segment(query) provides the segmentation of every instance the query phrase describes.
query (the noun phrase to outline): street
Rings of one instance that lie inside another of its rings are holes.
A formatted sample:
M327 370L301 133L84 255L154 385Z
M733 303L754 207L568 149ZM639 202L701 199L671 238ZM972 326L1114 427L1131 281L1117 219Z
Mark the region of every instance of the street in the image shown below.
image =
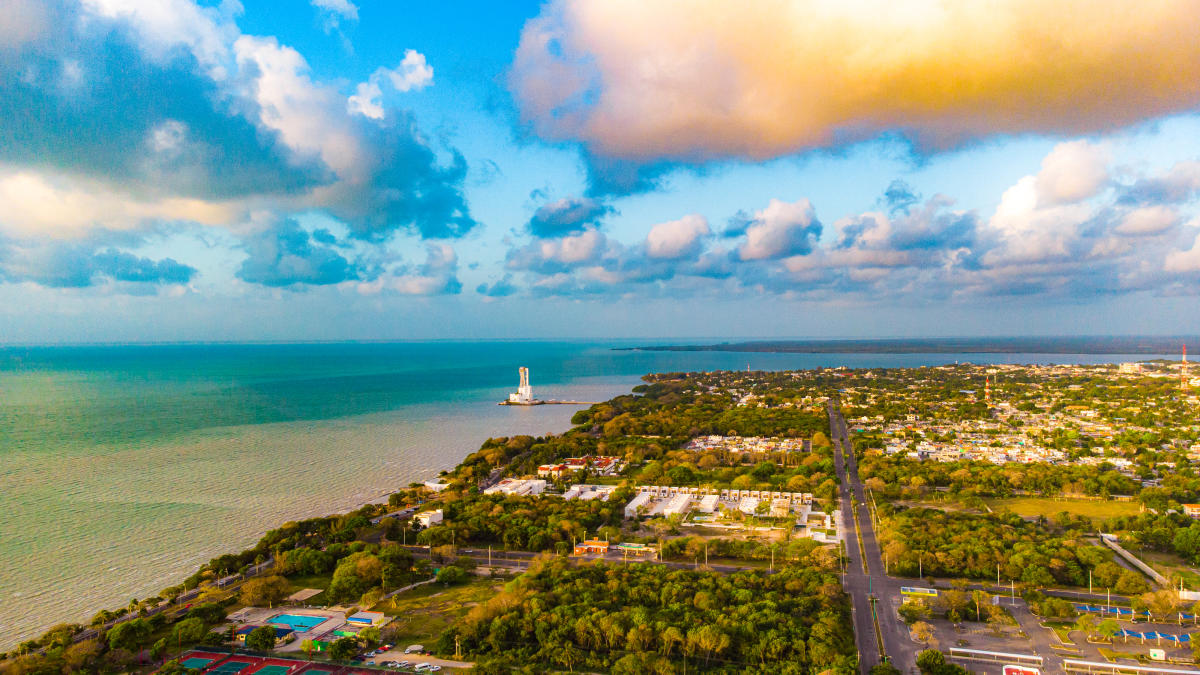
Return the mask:
M864 493L858 477L857 466L844 419L839 409L831 401L828 406L831 436L835 451L835 467L841 479L840 505L845 533L847 563L843 586L851 597L854 615L855 636L860 655L860 672L866 675L872 666L880 662L871 609L871 597L879 598L877 619L885 653L892 664L905 672L913 666L918 649L909 636L909 631L892 610L890 598L898 597L902 583L887 576L884 572L881 556ZM864 560L855 533L855 508L857 508L857 527L866 555Z

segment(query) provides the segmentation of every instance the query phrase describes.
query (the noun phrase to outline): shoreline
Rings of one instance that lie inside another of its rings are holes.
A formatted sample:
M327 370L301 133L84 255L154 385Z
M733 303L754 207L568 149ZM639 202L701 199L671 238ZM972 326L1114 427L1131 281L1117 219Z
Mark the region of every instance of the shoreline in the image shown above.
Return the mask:
M258 527L238 535L213 538L211 552L201 553L206 547L198 545L181 565L148 575L144 585L137 583L137 589L127 587L120 580L123 573L139 567L131 557L106 570L98 577L102 582L111 579L112 583L99 584L107 591L98 595L145 598L157 596L165 589L181 583L214 558L239 552L252 547L270 531L290 522L344 515L369 506L385 505L392 494L408 489L410 484L435 479L444 471L451 470L473 453L498 430L493 424L490 432L482 429L469 440L455 445L459 449L449 461L426 464L394 481L391 487L356 495L353 489L343 492L342 496L321 500L326 504L333 502L337 506L306 505L281 517L255 521ZM12 599L14 605L55 603L55 595L66 598L59 609L47 610L43 616L47 619L32 628L9 631L0 652L13 650L22 642L40 637L48 628L60 623L76 623L86 627L93 616L100 611L120 609L121 601L99 599L94 606L65 588L42 585L28 589L22 588ZM504 435L542 435L546 433L560 434L572 428L568 417L561 426L547 421L546 428L506 431ZM389 471L385 463L381 461L358 475L366 476ZM463 409L476 405L486 406L488 400L480 398L460 403ZM380 413L371 412L349 418L370 417ZM512 418L518 424L521 418ZM445 435L435 434L439 439Z

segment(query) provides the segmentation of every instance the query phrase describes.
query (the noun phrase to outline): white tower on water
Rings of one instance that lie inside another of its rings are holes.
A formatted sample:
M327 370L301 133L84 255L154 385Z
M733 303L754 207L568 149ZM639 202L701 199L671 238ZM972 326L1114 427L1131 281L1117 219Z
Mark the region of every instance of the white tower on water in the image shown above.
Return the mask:
M519 367L519 373L520 379L518 391L509 395L509 402L514 403L531 403L533 400L532 388L529 382L529 372L527 367Z

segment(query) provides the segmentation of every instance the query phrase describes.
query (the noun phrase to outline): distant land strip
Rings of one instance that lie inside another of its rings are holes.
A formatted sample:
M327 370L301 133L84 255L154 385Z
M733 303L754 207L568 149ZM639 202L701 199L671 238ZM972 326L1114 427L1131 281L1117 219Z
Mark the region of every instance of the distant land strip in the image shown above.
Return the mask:
M1109 337L1089 336L1083 337L938 338L796 340L732 342L704 345L657 345L615 348L622 351L735 352L760 353L911 353L915 354L952 353L1100 354L1178 354L1186 343L1194 346L1196 353L1200 353L1200 336L1119 336Z

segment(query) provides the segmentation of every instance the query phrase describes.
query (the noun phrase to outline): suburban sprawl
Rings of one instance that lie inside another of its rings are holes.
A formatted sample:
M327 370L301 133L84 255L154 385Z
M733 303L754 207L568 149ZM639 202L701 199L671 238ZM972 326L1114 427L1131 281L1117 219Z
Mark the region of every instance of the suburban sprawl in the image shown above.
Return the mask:
M1200 382L1175 360L1093 366L960 364L916 368L649 374L632 393L579 410L563 435L490 438L452 470L351 513L282 524L245 552L217 557L176 586L77 624L60 624L0 660L3 673L139 672L228 674L418 672L537 673L998 673L1003 672L1200 673L1200 390Z

